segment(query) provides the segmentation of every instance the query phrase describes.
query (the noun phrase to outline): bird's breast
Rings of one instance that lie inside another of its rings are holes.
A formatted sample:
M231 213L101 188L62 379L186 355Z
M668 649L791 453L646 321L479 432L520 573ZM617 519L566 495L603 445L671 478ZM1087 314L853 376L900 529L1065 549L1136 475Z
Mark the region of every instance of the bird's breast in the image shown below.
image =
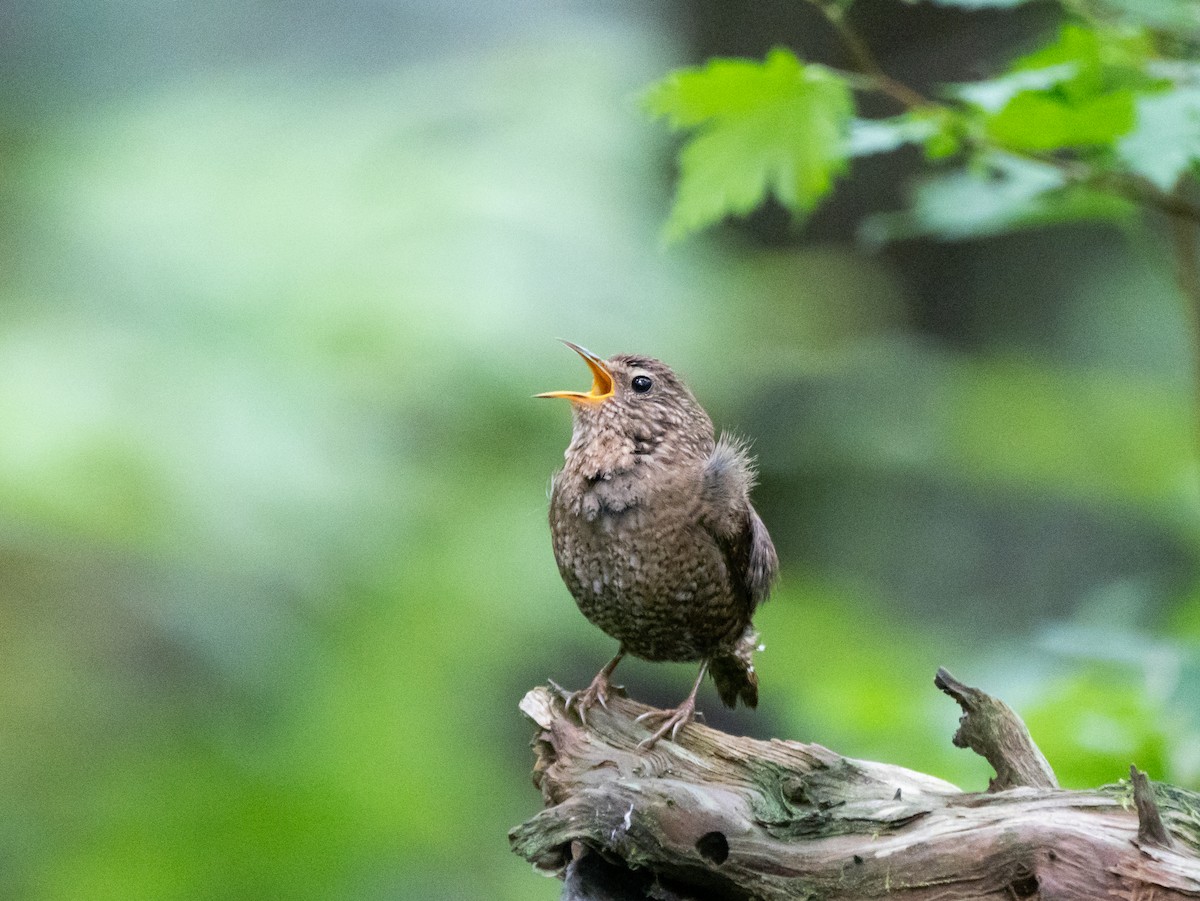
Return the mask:
M711 647L744 628L748 615L731 602L733 594L726 561L718 546L699 522L699 487L681 479L662 479L657 491L608 479L589 484L556 478L550 516L555 554L562 577L586 617L621 642L633 654L651 659L693 660L710 652Z

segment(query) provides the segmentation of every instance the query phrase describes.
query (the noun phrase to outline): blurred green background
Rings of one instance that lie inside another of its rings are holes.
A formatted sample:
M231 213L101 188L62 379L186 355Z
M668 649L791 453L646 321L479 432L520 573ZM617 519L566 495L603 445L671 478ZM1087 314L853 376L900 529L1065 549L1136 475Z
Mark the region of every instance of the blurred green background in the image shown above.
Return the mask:
M760 615L762 703L757 713L725 713L708 687L700 698L710 723L749 734L804 739L984 787L987 766L949 744L958 710L931 685L938 664L1015 705L1066 785L1117 781L1134 761L1154 777L1200 788L1200 607L1193 350L1158 226L1062 228L963 244L907 243L867 255L851 238L863 212L898 207L913 157L862 159L832 202L802 229L775 210L665 250L659 238L671 190L670 141L638 108L641 89L673 67L718 53L759 55L779 42L837 64L832 38L813 12L797 2L346 2L162 4L140 0L67 0L0 9L0 694L0 897L38 899L553 898L559 889L508 852L506 831L539 808L520 696L548 678L582 687L615 648L579 615L555 571L545 521L546 489L570 433L567 407L529 399L537 391L586 385L586 371L554 338L569 337L601 353L648 352L679 368L719 424L753 437L764 475L756 499L784 559L784 586ZM1053 6L973 14L877 1L859 9L863 31L891 72L921 85L982 76L1054 27ZM695 668L631 662L621 672L636 698L667 705L683 697Z

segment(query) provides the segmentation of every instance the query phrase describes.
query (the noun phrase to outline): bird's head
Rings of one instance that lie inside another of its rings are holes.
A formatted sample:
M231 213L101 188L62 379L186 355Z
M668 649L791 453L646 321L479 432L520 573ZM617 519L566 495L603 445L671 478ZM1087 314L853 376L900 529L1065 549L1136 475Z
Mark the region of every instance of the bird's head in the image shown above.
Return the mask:
M570 400L574 416L573 448L604 448L604 452L663 461L705 457L712 451L714 434L712 422L687 387L666 364L652 358L623 354L604 360L579 345L563 341L583 358L592 373L593 383L589 391L550 391L535 396Z

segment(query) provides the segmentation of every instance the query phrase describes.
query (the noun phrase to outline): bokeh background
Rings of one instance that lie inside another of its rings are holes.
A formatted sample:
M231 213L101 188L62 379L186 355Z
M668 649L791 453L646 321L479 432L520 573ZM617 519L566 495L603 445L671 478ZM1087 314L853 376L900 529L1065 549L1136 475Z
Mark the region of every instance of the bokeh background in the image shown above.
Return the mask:
M671 141L638 105L643 88L675 66L783 45L832 64L843 62L821 18L795 0L335 2L165 4L143 0L48 1L0 6L0 898L28 899L551 899L559 890L508 852L506 831L539 808L520 696L549 677L579 688L614 650L577 612L555 571L545 523L546 487L570 433L567 405L531 400L533 392L587 385L586 372L558 335L600 351L659 355L684 373L719 425L753 437L764 473L756 500L784 559L783 588L762 612L761 709L729 715L707 687L700 701L711 722L746 734L799 738L983 787L986 765L949 745L958 709L931 686L938 664L1013 703L1068 786L1118 781L1133 761L1156 777L1200 788L1197 430L1191 343L1160 223L1060 228L954 245L912 241L868 253L853 238L864 213L900 208L916 156L864 158L814 220L799 228L775 208L674 247L659 239L671 195ZM985 76L1055 28L1057 7L1038 2L1001 14L862 0L854 19L891 73L920 87ZM635 697L666 705L684 696L694 668L630 662L620 672Z

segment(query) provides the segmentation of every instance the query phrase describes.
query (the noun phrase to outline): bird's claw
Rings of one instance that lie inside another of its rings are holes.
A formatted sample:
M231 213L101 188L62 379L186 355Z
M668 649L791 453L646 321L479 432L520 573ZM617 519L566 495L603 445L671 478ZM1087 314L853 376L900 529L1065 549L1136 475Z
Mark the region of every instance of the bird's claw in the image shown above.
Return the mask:
M565 707L568 711L574 710L578 715L582 725L587 727L586 714L588 709L598 704L603 709L607 711L607 704L608 692L611 687L620 691L622 686L613 686L606 675L602 674L596 676L587 688L577 691L563 694Z
M566 701L565 706L568 711L574 710L578 716L582 726L587 727L586 713L587 709L591 706L591 702L588 697L587 689L570 693Z
M696 715L694 700L690 698L673 710L649 710L635 718L635 722L662 718L663 722L656 731L639 743L638 750L650 750L662 738L669 733L671 741L676 741L679 730L685 725L693 721Z

